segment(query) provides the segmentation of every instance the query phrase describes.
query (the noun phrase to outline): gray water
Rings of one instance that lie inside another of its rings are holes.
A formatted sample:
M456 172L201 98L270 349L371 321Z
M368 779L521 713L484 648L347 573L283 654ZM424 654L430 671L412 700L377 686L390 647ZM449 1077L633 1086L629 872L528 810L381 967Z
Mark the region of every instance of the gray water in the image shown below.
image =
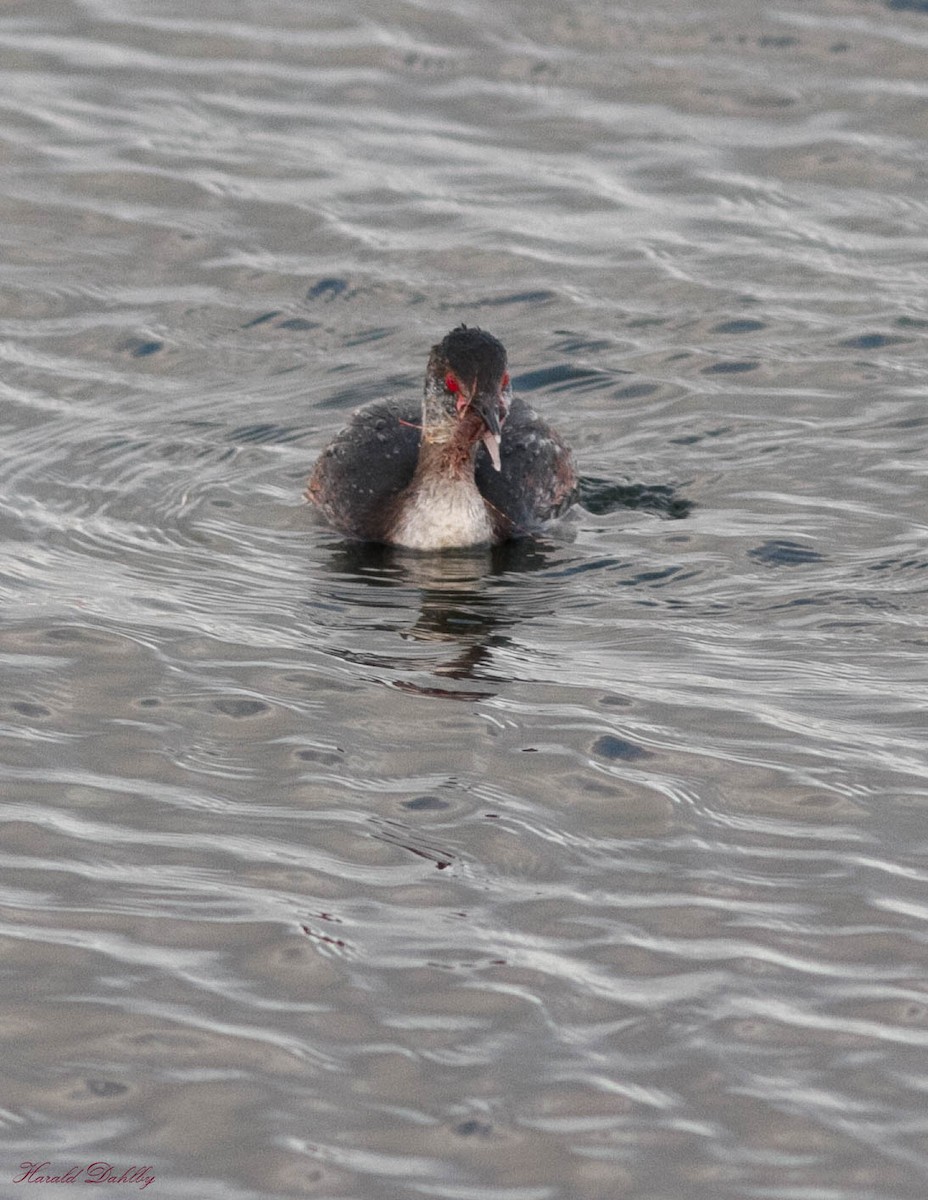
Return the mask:
M273 0L263 5L205 0L10 0L0 12L0 662L1 1197L61 1197L67 1186L16 1182L28 1161L45 1177L106 1162L116 1175L148 1167L153 1197L498 1200L922 1200L928 1187L927 451L928 12L874 0L615 4L600 0ZM300 496L312 460L357 404L384 394L418 393L428 346L460 320L488 327L508 344L515 386L570 439L584 478L584 506L535 546L434 557L353 549L317 523ZM142 1186L99 1182L80 1194L122 1200Z

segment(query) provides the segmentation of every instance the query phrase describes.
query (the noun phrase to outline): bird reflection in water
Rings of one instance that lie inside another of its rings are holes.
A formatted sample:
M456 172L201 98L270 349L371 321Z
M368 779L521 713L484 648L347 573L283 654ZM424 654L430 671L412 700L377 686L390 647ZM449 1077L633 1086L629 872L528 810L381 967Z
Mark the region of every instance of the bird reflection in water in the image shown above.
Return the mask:
M391 680L392 687L424 696L470 701L491 698L497 691L443 686L435 680L503 682L503 677L495 674L491 662L493 651L512 642L504 630L528 618L513 601L513 592L492 585L505 576L540 571L551 563L544 541L528 540L477 549L422 555L379 544L348 542L334 547L327 563L332 573L352 582L352 604L385 606L382 597L363 596L361 589L415 590L418 594L419 618L399 636L408 642L445 644L454 651L450 660L430 665L428 682L407 677ZM336 651L341 657L381 668L387 665L382 654L372 655L342 649ZM391 668L421 673L425 664L418 655L403 659L393 655L389 663Z
M669 485L624 483L593 477L579 479L580 504L558 523L558 542L539 537L434 554L421 554L378 543L345 540L334 544L326 561L332 575L340 578L350 595L342 593L338 600L359 609L376 608L384 613L369 628L395 629L386 616L398 606L383 594L384 589L395 593L405 591L420 610L417 620L400 635L408 642L446 644L455 650L450 660L426 666L422 656L332 648L331 652L350 662L407 674L390 680L390 686L419 695L472 701L491 698L496 690L443 686L436 681L503 683L505 679L492 664L493 651L512 643L505 630L522 624L537 613L553 611L554 598L548 604L545 587L518 588L505 585L555 566L562 539L569 540L571 519L582 520L582 513L601 515L625 509L647 510L664 519L679 520L688 517L694 505ZM421 678L427 668L428 682Z

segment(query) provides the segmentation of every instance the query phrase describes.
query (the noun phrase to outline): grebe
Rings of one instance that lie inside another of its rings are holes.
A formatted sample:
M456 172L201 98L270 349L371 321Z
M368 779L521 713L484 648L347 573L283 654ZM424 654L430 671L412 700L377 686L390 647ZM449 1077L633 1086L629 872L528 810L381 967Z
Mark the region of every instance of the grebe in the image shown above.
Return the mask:
M421 409L409 402L386 400L366 405L354 413L348 425L318 457L305 494L336 529L349 537L428 551L493 544L527 535L566 509L574 498L576 478L570 451L557 433L512 392L505 347L488 332L461 324L430 350Z

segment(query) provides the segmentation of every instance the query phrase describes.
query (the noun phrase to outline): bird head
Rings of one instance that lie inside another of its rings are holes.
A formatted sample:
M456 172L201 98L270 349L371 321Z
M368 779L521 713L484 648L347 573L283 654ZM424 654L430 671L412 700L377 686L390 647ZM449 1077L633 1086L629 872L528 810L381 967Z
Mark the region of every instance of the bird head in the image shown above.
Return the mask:
M432 348L427 368L423 414L423 438L435 441L456 440L470 446L482 441L496 470L500 470L500 445L503 426L512 396L506 350L498 339L483 330L461 325L447 334L443 340Z

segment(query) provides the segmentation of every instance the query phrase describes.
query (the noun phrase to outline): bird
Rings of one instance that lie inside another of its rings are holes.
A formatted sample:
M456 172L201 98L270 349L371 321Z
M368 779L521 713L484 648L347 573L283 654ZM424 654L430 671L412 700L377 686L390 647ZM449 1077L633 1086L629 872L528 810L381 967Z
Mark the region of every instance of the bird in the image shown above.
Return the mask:
M513 392L506 349L498 338L483 329L460 324L430 349L421 408L413 400L383 399L361 407L316 460L305 494L333 528L348 538L430 552L498 544L537 533L544 523L566 511L576 496L577 478L571 453L561 436Z

